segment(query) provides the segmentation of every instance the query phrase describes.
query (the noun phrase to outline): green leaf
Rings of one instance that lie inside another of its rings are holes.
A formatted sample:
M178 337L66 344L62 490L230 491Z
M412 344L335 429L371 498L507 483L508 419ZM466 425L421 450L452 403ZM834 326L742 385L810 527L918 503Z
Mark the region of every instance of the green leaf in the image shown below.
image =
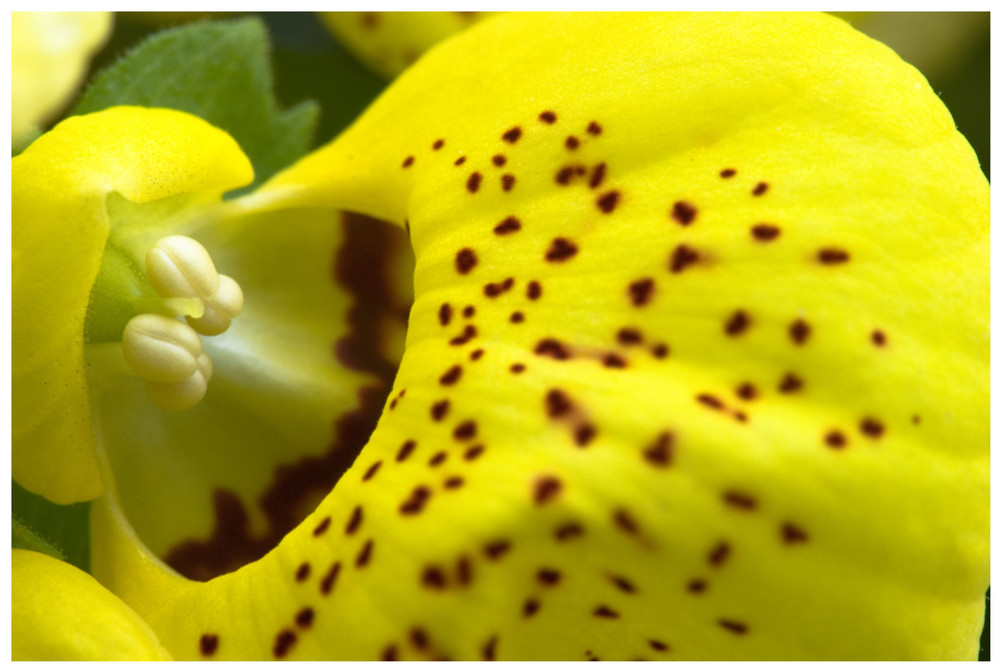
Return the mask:
M38 551L68 562L86 571L89 567L89 503L81 503L65 506L55 504L26 490L12 480L12 547Z
M173 108L194 114L231 134L250 158L255 170L255 185L308 152L320 109L313 101L305 101L287 110L280 110L274 96L267 31L259 19L249 18L230 21L196 23L155 34L96 77L72 113L89 113L117 105L135 105Z

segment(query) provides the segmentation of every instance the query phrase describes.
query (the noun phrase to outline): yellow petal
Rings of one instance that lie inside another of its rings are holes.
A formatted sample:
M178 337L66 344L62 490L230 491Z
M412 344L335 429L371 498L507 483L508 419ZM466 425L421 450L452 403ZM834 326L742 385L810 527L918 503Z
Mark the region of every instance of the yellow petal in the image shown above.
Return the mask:
M444 39L469 27L491 13L475 12L321 12L319 16L328 29L360 60L370 68L388 78L394 77L415 61L427 50Z
M93 498L102 492L95 457L83 357L84 325L91 288L97 275L110 224L105 205L111 192L140 203L199 191L218 199L221 192L252 180L252 168L233 139L195 117L177 111L123 107L65 120L12 161L13 331L13 476L25 487L60 504Z
M347 133L247 198L245 207L327 206L361 211L408 227L417 259L407 345L391 397L370 443L317 511L264 559L202 585L163 584L163 573L131 539L112 501L95 510L95 567L152 625L178 657L199 658L202 636L219 636L222 658L691 659L974 659L988 580L988 187L971 150L924 79L885 48L826 15L568 15L499 16L449 41L401 76Z
M147 624L132 610L89 575L72 565L33 551L14 549L12 553L12 659L16 661L110 661L169 660L169 656Z

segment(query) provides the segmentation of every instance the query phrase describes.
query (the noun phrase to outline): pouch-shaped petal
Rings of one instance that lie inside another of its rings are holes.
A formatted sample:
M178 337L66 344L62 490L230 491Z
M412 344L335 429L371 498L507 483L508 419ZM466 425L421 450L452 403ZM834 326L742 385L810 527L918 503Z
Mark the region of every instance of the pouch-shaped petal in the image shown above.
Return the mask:
M252 180L252 166L231 137L194 116L174 111L122 107L64 121L12 161L12 195L13 323L12 327L13 475L21 485L60 504L94 498L102 489L97 469L84 362L85 325L91 290L100 269L110 226L107 204L110 193L140 203L186 194L218 200L222 192Z
M12 659L16 661L78 661L165 660L170 658L146 623L120 600L89 575L72 565L33 551L14 549L12 553Z
M133 541L111 497L95 509L95 567L102 579L146 617L174 655L185 658L488 659L953 659L975 657L988 578L988 187L971 150L924 79L887 49L828 16L798 14L571 14L498 16L443 44L398 79L349 131L242 202L245 208L303 206L356 210L406 226L416 255L415 296L403 359L382 419L359 458L311 517L262 560L202 585L174 580Z

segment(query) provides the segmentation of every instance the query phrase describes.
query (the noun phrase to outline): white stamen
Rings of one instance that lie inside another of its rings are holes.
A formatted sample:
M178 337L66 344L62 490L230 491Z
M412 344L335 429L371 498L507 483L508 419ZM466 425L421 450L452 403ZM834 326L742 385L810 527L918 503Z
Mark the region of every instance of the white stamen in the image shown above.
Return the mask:
M219 275L219 290L212 296L204 299L204 315L199 318L188 316L187 321L195 330L202 334L211 336L221 334L229 328L232 319L239 315L242 310L244 301L242 290L236 281L225 275Z
M197 358L202 352L200 337L190 327L175 319L160 314L142 314L131 319L124 329L122 345L126 362L133 371L146 380L161 383L175 383L183 381L195 373L198 368Z
M146 386L147 395L157 405L165 410L179 411L186 410L198 404L204 397L207 391L207 386L212 374L213 367L207 354L203 352L198 356L198 368L189 378L177 383L167 384L147 381Z

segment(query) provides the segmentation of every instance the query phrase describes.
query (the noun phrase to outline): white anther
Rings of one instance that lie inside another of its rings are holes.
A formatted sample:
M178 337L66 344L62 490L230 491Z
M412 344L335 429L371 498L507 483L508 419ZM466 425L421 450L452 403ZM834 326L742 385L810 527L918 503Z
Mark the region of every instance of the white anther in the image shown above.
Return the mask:
M180 411L188 409L198 404L205 396L208 383L212 375L213 369L211 361L207 354L203 352L197 358L197 370L186 379L180 382L167 384L147 381L146 386L147 395L157 405L165 410Z
M142 314L131 319L125 327L122 341L125 360L129 367L145 380L160 383L176 383L184 381L198 370L198 358L202 351L200 338L191 327L175 319L160 314Z
M229 328L232 319L239 315L243 308L244 300L242 290L236 281L225 275L219 275L219 289L213 296L203 299L204 305L204 314L201 318L186 317L189 324L197 331L202 334L211 336L221 334Z
M150 282L156 292L165 298L182 297L210 297L219 289L219 276L207 250L195 240L186 236L174 235L159 240L148 252L146 258L146 272Z

